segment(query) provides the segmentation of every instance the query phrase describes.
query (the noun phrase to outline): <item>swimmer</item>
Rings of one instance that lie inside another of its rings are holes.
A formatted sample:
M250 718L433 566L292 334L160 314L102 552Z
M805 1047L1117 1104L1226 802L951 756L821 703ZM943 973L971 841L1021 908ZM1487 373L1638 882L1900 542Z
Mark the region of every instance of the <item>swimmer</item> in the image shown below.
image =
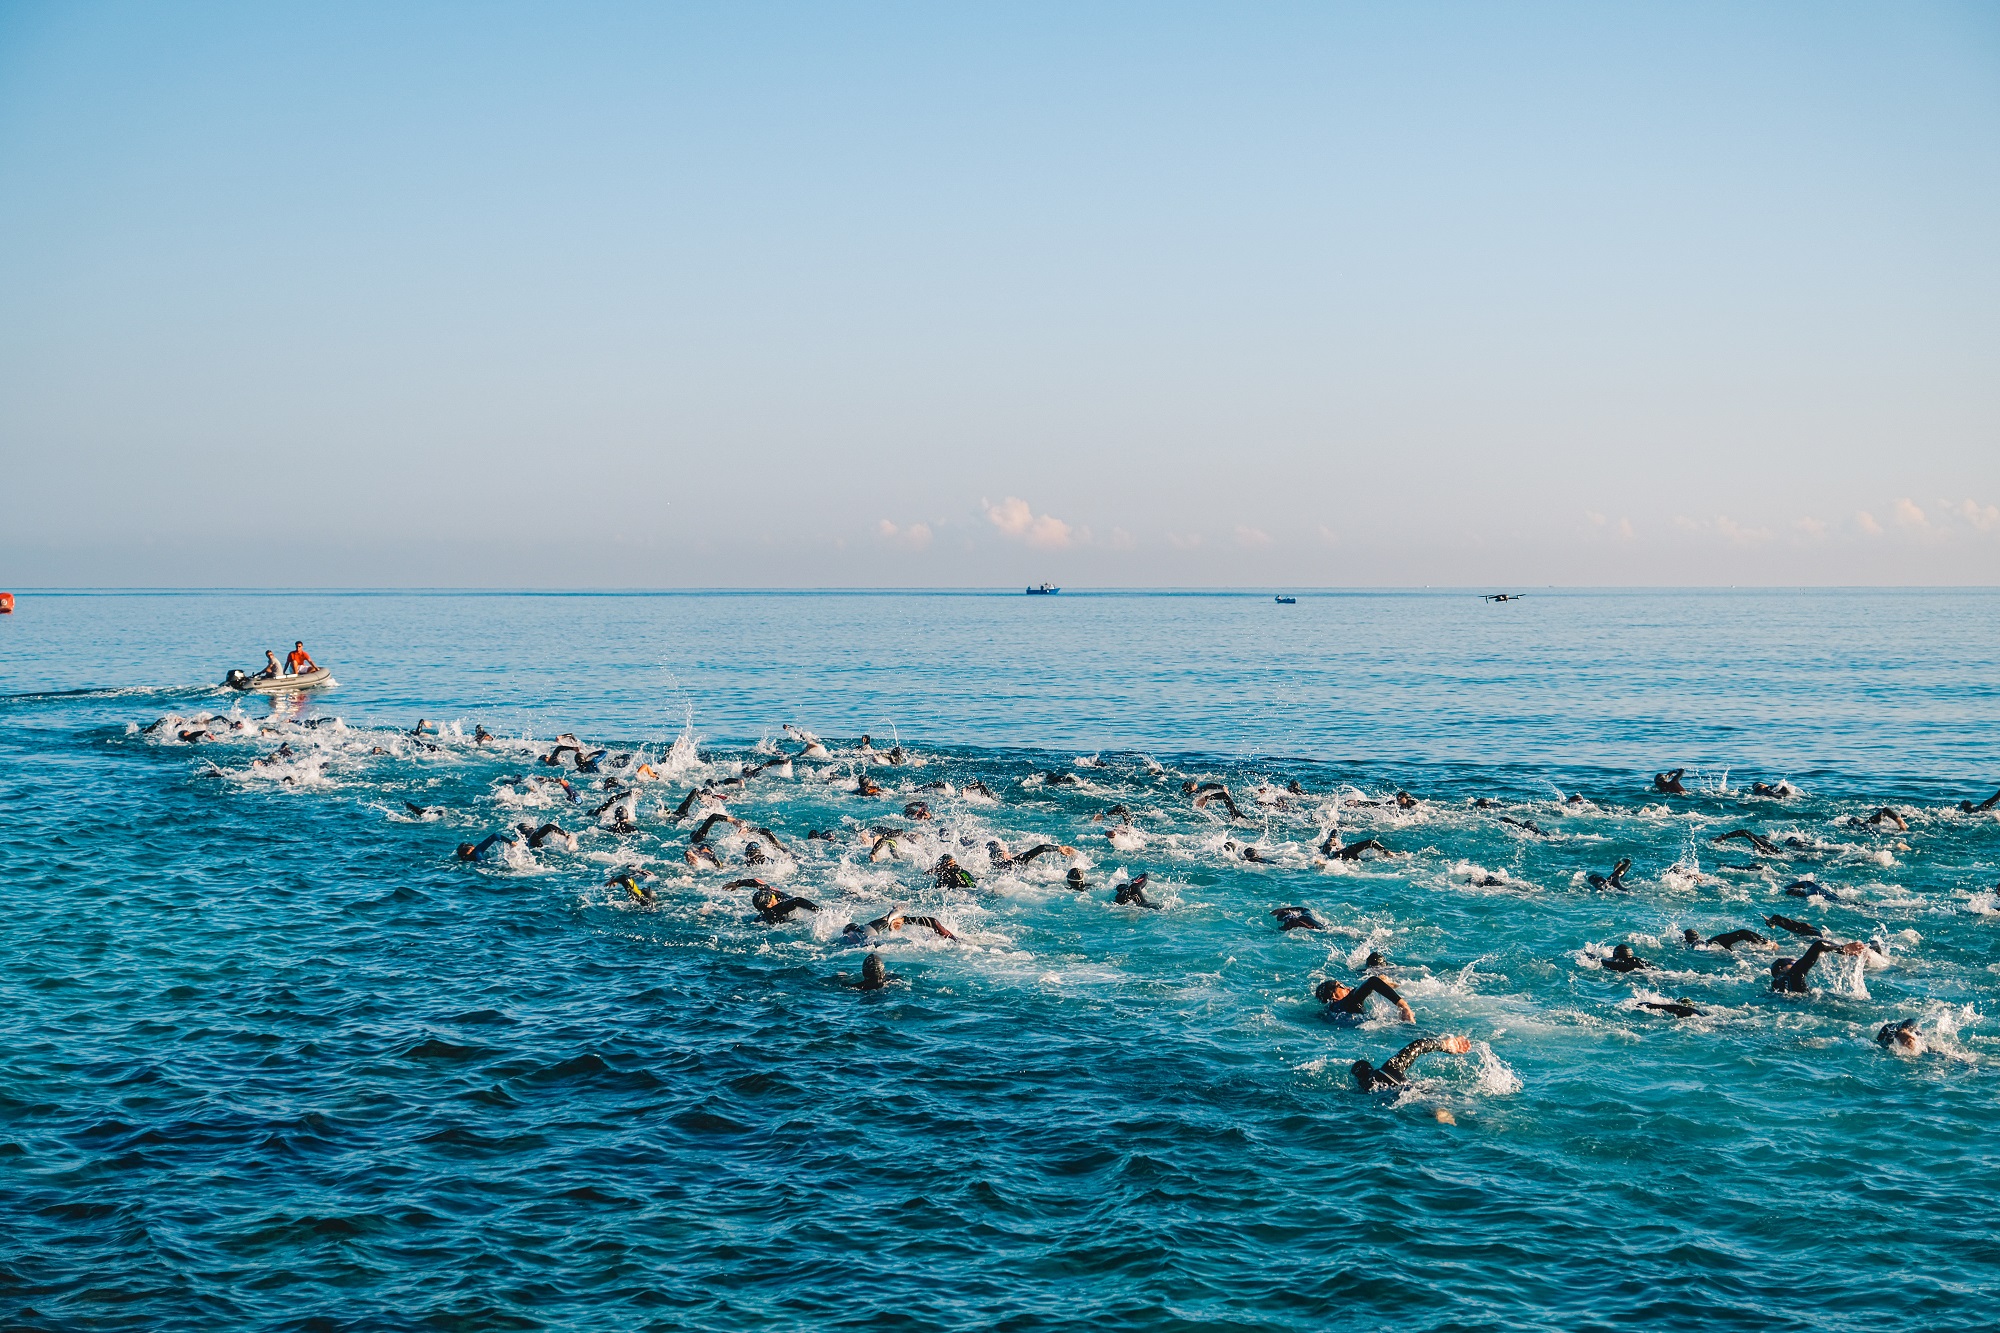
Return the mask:
M1077 785L1079 780L1075 775L1058 771L1053 771L1043 776L1043 782L1045 786L1054 786Z
M476 725L474 740L475 745L483 746L491 743L494 739L493 735L482 725Z
M890 981L898 979L895 974L888 973L879 953L871 951L864 960L861 980L854 987L860 990L871 991L884 989Z
M869 922L864 926L850 921L843 929L843 940L850 944L862 942L874 935L901 929L906 925L924 927L932 930L938 937L949 940L958 938L933 916L906 916L900 907L886 915Z
M1637 1007L1667 1014L1676 1017L1704 1016L1704 1012L1683 999L1674 1002L1652 1001L1639 1001Z
M941 856L934 865L931 872L938 887L972 888L975 884L973 876L955 861L953 856L947 854Z
M1407 1085L1406 1075L1411 1064L1419 1057L1433 1053L1468 1054L1472 1048L1469 1039L1463 1036L1445 1036L1420 1039L1410 1043L1377 1069L1364 1059L1354 1061L1350 1069L1361 1091L1368 1092Z
M1706 939L1705 944L1731 950L1739 944L1769 945L1770 941L1759 933L1749 929L1737 929ZM1690 947L1700 947L1705 943L1699 932L1689 928L1683 931L1684 942Z
M1714 844L1719 845L1734 840L1746 841L1758 852L1765 855L1783 855L1783 850L1768 839L1745 828L1739 828L1711 839Z
M1804 898L1820 897L1832 901L1838 901L1837 895L1815 881L1808 879L1800 879L1786 885L1783 891L1786 895Z
M1836 951L1844 955L1855 956L1865 952L1867 945L1858 942L1834 946L1822 939L1815 941L1800 959L1779 958L1771 964L1771 989L1776 992L1791 993L1805 993L1809 990L1805 977L1823 954Z
M1505 887L1508 881L1501 876L1490 873L1484 873L1468 880L1469 886L1488 888Z
M1565 799L1565 805L1574 808L1597 808L1594 803L1579 793L1573 793Z
M1864 820L1850 817L1849 824L1859 826L1863 825L1879 827L1884 824L1892 824L1900 831L1908 832L1908 825L1904 817L1893 808L1883 806Z
M723 812L709 814L690 837L690 841L696 843L706 842L711 831L720 823L733 828L740 829L744 827L743 821Z
M1272 910L1270 914L1278 918L1280 933L1296 929L1323 931L1327 928L1306 906L1285 906Z
M1818 939L1824 935L1821 928L1776 914L1764 916L1766 924L1802 937Z
M414 817L420 819L431 819L441 817L447 813L446 808L441 806L424 806L405 800L404 804L408 812Z
M1650 969L1653 965L1637 956L1629 944L1621 944L1615 947L1611 957L1600 960L1600 965L1605 969L1621 973Z
M510 848L517 845L516 840L498 832L489 836L476 845L468 843L459 844L455 854L459 860L477 862L486 859L486 854L497 845L503 845Z
M1055 853L1072 858L1079 854L1075 848L1065 845L1046 843L1040 843L1018 855L1014 860L1019 863L1026 864L1045 854Z
M1416 808L1419 803L1418 799L1413 797L1406 791L1399 790L1395 797L1395 803L1399 809L1407 810Z
M1586 881L1592 888L1600 890L1608 888L1622 890L1627 888L1622 879L1631 866L1631 857L1625 857L1618 862L1608 877L1592 872L1586 875Z
M1915 1056L1925 1054L1929 1049L1929 1045L1919 1028L1919 1020L1912 1018L1884 1025L1877 1033L1875 1039L1878 1044L1895 1054Z
M1081 869L1073 867L1066 873L1065 886L1076 893L1086 891L1091 887L1084 877Z
M1130 905L1152 910L1160 910L1162 905L1151 901L1146 897L1144 890L1149 880L1148 873L1141 873L1130 881L1116 885L1114 889L1114 897L1115 905Z
M418 722L409 734L414 737L420 737L428 732L435 733L437 728L429 723L427 719L420 718Z
M1364 1015L1366 998L1377 994L1395 1006L1404 1022L1414 1022L1414 1014L1411 1008L1390 983L1380 976L1371 976L1356 987L1349 987L1332 979L1323 980L1314 990L1315 997L1325 1003L1330 1011L1357 1017Z
M837 836L833 830L808 829L807 841L823 841L831 843L837 841Z
M1754 796L1782 799L1788 799L1799 794L1797 789L1784 780L1774 785L1759 781L1752 784L1750 794Z
M1971 800L1962 800L1957 807L1961 813L1984 813L2000 805L2000 792L1996 792L1994 795L1975 805Z
M904 807L903 813L904 817L916 821L930 821L933 817L927 803L919 800L910 802Z
M964 785L961 789L961 793L965 795L982 797L991 800L998 800L983 782L976 780Z
M1247 862L1261 864L1271 864L1270 858L1266 857L1254 845L1241 848L1241 859Z
M689 792L671 816L672 822L678 823L689 817L699 803L713 802L718 805L722 804L725 798L705 787L697 787Z
M1339 839L1338 828L1331 829L1317 848L1328 860L1359 861L1365 852L1374 851L1386 857L1397 855L1378 840L1372 837L1354 844L1342 845Z
M1244 818L1227 787L1219 783L1209 783L1197 788L1193 794L1193 804L1195 809L1204 809L1211 803L1219 801L1223 804L1232 819L1240 819Z
M698 869L705 865L717 869L722 869L720 858L714 850L705 844L693 843L683 851L683 860L690 866Z
M607 880L607 887L623 887L633 900L644 906L650 907L656 905L655 895L651 889L639 883L637 875L627 874Z
M1681 780L1686 770L1682 768L1656 774L1653 780L1655 792L1673 795L1687 795Z
M1549 836L1545 831L1540 829L1533 821L1529 820L1518 819L1504 815L1499 817L1501 822L1524 830L1536 836L1545 837Z
M549 822L534 828L526 823L517 824L517 830L526 836L531 849L538 849L551 840L557 841L571 851L577 850L578 844L576 837L563 829L557 823Z
M864 773L858 777L853 793L860 796L867 797L879 796L882 791L881 786L870 779Z
M800 911L817 912L821 910L817 904L805 898L785 894L759 881L738 881L729 887L755 886L752 895L752 905L766 924L780 924L788 920L793 912Z

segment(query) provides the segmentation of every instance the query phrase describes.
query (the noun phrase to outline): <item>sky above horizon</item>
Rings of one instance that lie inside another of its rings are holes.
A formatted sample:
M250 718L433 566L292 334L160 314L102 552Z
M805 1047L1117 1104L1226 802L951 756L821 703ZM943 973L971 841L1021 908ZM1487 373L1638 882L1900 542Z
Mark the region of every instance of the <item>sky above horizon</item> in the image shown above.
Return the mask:
M1988 4L1774 5L1018 5L354 6L9 4L0 26L0 586L1244 586L2000 583L2000 9Z

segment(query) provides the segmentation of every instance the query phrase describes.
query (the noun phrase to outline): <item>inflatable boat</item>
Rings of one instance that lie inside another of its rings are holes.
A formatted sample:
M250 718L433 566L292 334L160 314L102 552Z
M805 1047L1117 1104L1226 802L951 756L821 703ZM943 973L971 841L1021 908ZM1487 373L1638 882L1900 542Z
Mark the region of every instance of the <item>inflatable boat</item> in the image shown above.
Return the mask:
M238 670L231 670L224 682L226 686L240 691L270 694L284 694L311 688L327 683L331 677L330 668L318 667L312 670L294 675L269 676L248 674Z

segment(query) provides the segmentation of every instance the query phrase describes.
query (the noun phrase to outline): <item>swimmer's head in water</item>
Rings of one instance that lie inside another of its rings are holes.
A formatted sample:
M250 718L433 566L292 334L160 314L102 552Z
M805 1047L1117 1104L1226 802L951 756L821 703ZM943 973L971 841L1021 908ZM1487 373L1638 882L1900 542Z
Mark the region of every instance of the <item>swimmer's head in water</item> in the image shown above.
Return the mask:
M1373 968L1387 966L1387 961L1381 953L1372 950L1365 960L1364 967Z
M474 859L476 852L475 844L467 843L457 845L456 854L459 859L468 860Z
M886 983L886 971L879 954L871 952L864 961L861 986L865 989L881 989Z
M1683 935L1684 942L1690 945L1701 944L1702 938L1699 932L1692 928L1684 928Z
M1615 947L1612 956L1619 959L1629 959L1635 956L1630 945L1622 944Z
M1331 1003L1342 999L1350 992L1350 988L1335 980L1330 978L1319 983L1314 992L1315 997L1322 1002Z

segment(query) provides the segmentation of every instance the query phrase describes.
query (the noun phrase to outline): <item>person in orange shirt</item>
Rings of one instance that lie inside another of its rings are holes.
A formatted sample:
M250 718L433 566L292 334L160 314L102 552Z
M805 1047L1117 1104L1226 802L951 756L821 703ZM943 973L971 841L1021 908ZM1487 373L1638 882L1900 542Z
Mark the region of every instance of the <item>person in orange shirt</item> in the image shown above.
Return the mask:
M296 641L294 650L287 655L286 664L288 674L298 675L317 669L316 665L304 649L302 641Z

